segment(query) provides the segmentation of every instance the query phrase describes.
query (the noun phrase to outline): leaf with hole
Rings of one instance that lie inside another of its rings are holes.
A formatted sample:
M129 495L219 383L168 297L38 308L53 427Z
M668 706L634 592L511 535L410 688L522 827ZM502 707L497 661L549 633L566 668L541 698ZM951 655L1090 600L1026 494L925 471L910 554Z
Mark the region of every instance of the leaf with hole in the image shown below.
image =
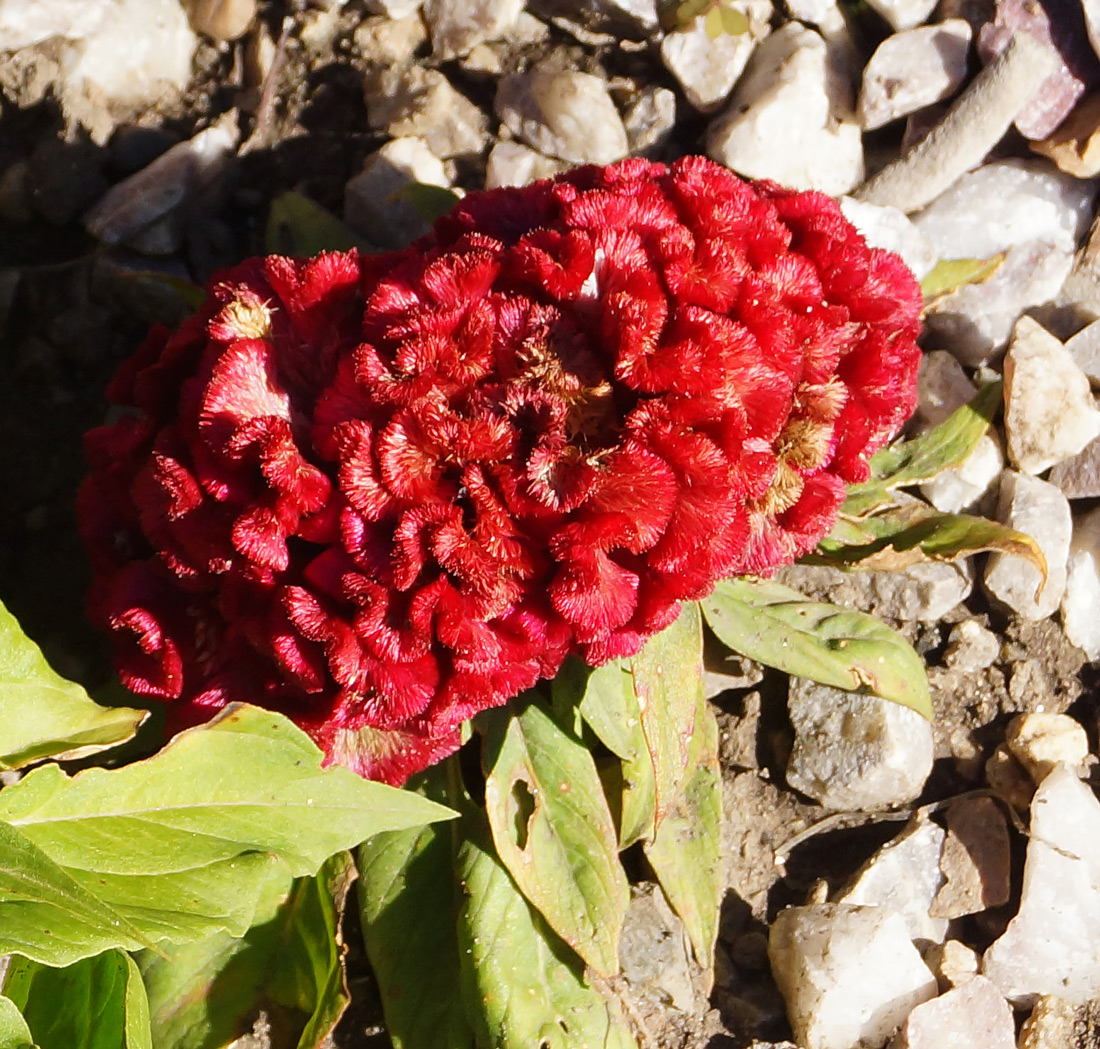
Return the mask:
M870 615L811 600L776 582L737 579L720 582L711 595L700 602L706 621L717 638L733 650L793 676L801 676L839 689L873 694L911 708L930 720L932 715L931 698L924 665L919 656L901 635Z
M138 967L130 956L118 950L111 950L59 969L22 958L14 958L4 980L4 991L21 1010L35 1043L42 1049L151 1049L152 1044L147 997Z
M961 463L972 453L989 426L1001 402L1002 383L998 380L983 387L971 401L951 414L946 420L917 438L898 442L878 452L871 460L871 480L850 486L845 500L841 507L841 515L861 517L890 504L892 489L930 480L943 470Z
M482 816L470 813L456 861L456 872L464 893L457 924L463 996L479 1049L576 1049L637 1049L615 998L603 995L586 977L583 962L561 940L519 890L495 852Z
M553 721L548 709L529 695L524 703L482 714L482 727L486 734L486 764L485 805L498 855L526 897L542 914L551 927L597 972L608 975L618 972L618 942L628 900L627 879L618 858L617 833L590 750Z
M122 707L104 707L95 703L80 686L61 677L49 666L38 647L23 632L16 620L4 606L0 604L0 769L17 769L48 758L67 760L90 756L129 740L148 716L148 711Z

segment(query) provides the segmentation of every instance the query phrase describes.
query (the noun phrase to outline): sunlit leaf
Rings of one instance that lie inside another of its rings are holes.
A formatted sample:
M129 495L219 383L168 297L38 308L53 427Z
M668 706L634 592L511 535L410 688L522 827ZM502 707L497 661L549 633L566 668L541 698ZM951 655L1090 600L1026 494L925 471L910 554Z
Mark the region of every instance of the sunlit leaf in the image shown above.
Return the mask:
M725 887L721 845L721 773L718 760L718 725L713 711L704 699L699 717L700 753L694 772L682 796L660 824L655 839L642 847L669 902L684 923L697 960L709 973L712 969L720 906Z
M723 22L721 9L717 6L713 6L707 11L704 22L705 32L709 39L715 40L723 34Z
M520 892L494 852L487 827L473 813L466 825L455 868L464 892L458 919L459 956L462 964L463 996L479 1049L630 1049L637 1049L616 1001L605 997L585 979L583 962L557 936Z
M355 247L368 252L377 249L327 210L300 193L287 191L274 198L271 202L265 234L265 248L269 254L310 257L325 251L345 251Z
M32 1036L18 1007L8 998L0 996L0 1049L34 1049Z
M628 900L627 880L618 858L616 832L592 755L584 745L563 730L537 700L530 699L519 707L488 712L483 722L487 735L485 805L499 857L527 898L541 912L552 928L598 972L609 975L618 971L618 942Z
M920 284L926 306L938 299L944 297L963 285L981 283L993 275L1003 262L1007 253L1002 252L988 259L978 259L974 258L941 260L922 279Z
M0 604L0 769L15 769L52 757L70 759L94 754L130 739L148 715L147 711L123 707L101 707L90 698L82 687L61 677L49 666L38 647L23 632L10 612Z
M396 1049L473 1049L474 1037L463 1008L459 984L460 962L456 926L459 890L454 869L453 825L435 824L425 827L376 835L359 847L357 855L360 874L358 886L359 910L366 950L378 983L388 1033ZM442 773L437 766L424 776L422 792L436 800L443 800Z
M1002 383L998 380L983 387L971 401L951 414L946 420L917 438L898 442L876 454L871 461L871 479L864 483L850 486L847 496L841 507L841 515L861 517L891 503L891 489L928 481L945 469L962 463L972 453L991 422L1001 402Z
M942 513L920 502L891 508L877 515L846 522L820 543L816 555L807 561L878 570L899 570L913 564L931 560L950 561L988 551L999 551L1028 559L1040 572L1045 585L1047 564L1041 549L1032 537L996 522L975 515Z
M4 984L4 991L21 1010L36 1044L42 1049L152 1049L148 1004L145 989L137 966L130 956L118 950L111 950L64 967L55 968L22 958L13 959Z
M731 649L794 676L800 676L840 689L872 694L902 704L931 719L931 699L923 662L904 637L870 615L811 600L775 582L736 579L720 582L711 596L700 602L706 621L716 636Z

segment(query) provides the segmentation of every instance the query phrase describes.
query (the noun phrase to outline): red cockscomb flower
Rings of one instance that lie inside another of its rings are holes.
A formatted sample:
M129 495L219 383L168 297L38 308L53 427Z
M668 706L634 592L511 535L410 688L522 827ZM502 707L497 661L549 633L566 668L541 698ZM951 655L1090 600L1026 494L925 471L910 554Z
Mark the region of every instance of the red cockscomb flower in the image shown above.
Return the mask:
M383 256L330 253L308 261L254 259L216 279L204 309L176 334L157 329L109 388L112 399L137 410L87 435L91 473L79 496L83 531L96 570L90 613L115 634L121 678L135 692L171 699L194 720L235 699L283 710L314 736L330 758L394 783L457 748L460 722L554 674L570 651L594 663L632 652L723 576L768 571L812 549L831 526L847 483L866 478L868 457L894 433L914 404L920 293L897 257L868 247L829 197L744 182L710 161L689 157L669 167L636 159L527 186L470 195L409 250Z

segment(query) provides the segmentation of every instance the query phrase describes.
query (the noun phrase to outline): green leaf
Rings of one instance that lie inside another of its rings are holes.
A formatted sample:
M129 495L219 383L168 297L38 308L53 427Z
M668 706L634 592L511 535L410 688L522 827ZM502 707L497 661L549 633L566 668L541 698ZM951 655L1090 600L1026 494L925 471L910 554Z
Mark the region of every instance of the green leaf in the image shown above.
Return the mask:
M299 193L287 191L272 199L265 235L265 249L270 254L310 257L325 251L345 251L354 248L369 252L378 250L334 216L331 212Z
M609 799L618 798L620 847L625 848L639 840L652 837L655 829L657 806L654 764L643 727L629 661L615 660L592 670L579 709L584 719L600 740L622 762L614 796L605 777L605 791Z
M474 1037L463 1008L460 989L460 962L456 926L458 894L453 861L452 826L438 824L416 829L378 834L358 849L360 915L367 954L378 982L388 1033L396 1049L473 1049ZM427 796L443 798L439 765L424 777Z
M1040 547L1031 537L999 523L975 515L941 513L921 503L889 508L881 514L849 522L821 542L816 553L805 561L882 570L900 570L912 564L930 560L949 561L987 551L999 551L1028 559L1040 572L1045 586L1047 563Z
M431 225L438 218L450 212L461 198L451 189L430 184L417 182L412 182L403 186L388 197L390 201L408 203L425 223Z
M272 892L261 906L265 918L239 939L220 933L186 946L172 947L170 959L146 952L138 959L149 994L155 1042L159 1049L219 1049L247 1030L259 1010L279 1016L280 1044L316 1049L324 1043L347 1005L338 933L343 904L354 870L347 852L330 858L316 877L270 885Z
M0 996L0 1049L35 1049L30 1031L18 1007L8 998Z
M695 721L703 695L702 618L696 602L686 602L675 622L651 638L629 664L644 734L654 768L656 825L660 824L666 812L676 804L693 772L698 742Z
M872 616L809 600L779 583L736 579L720 582L711 596L700 602L706 621L719 640L737 652L785 672L845 690L873 694L909 707L931 720L931 699L923 662L903 637Z
M722 812L721 775L718 758L718 725L713 711L704 699L699 719L700 754L694 773L683 795L661 823L654 840L642 847L670 904L683 921L698 963L712 975L720 907L725 888L721 834Z
M707 11L704 22L704 26L707 37L711 40L717 40L723 33L723 23L721 9L717 6L713 6Z
M1007 253L1002 252L988 259L978 259L974 258L941 260L925 275L920 284L926 306L934 301L947 295L963 285L984 282L1002 265Z
M67 961L116 945L130 949L161 940L181 942L221 929L239 935L252 920L252 895L276 873L312 877L325 859L383 830L406 828L455 813L412 793L366 781L343 768L321 769L321 754L311 740L282 715L236 706L209 724L180 734L154 757L116 770L91 769L70 778L55 765L40 767L0 793L0 819L8 820L10 843L0 834L0 872L12 871L9 881L0 879L0 947L48 960L58 956ZM24 917L28 905L56 909L65 891L82 893L81 923L42 933L50 925ZM23 932L20 946L3 946L14 921ZM19 861L40 873L41 885L19 868Z
M531 698L522 706L488 712L483 721L487 731L485 804L496 848L501 860L523 892L553 928L597 973L618 973L618 943L628 901L627 880L618 858L616 830L592 756L587 747L561 729L541 703Z
M114 946L132 949L151 945L149 939L120 913L77 882L15 828L0 822L0 953L16 953L52 965L66 965Z
M22 1010L27 1025L39 1049L151 1049L152 1044L147 997L140 973L133 959L121 951L111 950L62 968L55 968L24 959L14 959L5 980L5 991Z
M748 31L750 27L749 21L745 14L723 2L720 8L722 29L727 35L736 36L741 35Z
M898 442L876 454L871 460L871 480L849 487L847 496L841 507L841 515L861 517L891 503L890 491L895 488L924 482L934 477L943 470L966 460L988 428L1001 402L1001 384L999 380L984 386L969 403L958 409L942 423L915 439Z
M49 666L38 647L23 632L10 612L0 603L0 769L16 769L50 757L73 759L94 754L130 739L148 715L147 711L123 707L111 708L101 707L90 698L82 687L61 677Z
M477 1049L637 1049L616 1002L600 994L585 978L582 963L556 935L520 892L493 850L484 822L471 814L456 862L456 871L465 896L458 916L458 941L467 1014L475 1030Z

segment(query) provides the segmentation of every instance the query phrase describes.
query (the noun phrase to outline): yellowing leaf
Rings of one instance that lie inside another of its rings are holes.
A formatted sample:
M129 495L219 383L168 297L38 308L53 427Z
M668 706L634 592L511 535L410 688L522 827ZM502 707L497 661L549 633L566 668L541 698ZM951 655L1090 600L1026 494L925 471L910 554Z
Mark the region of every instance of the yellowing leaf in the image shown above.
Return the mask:
M992 276L1004 261L1007 253L1002 252L988 259L949 259L938 262L920 282L926 308L935 301L949 294L963 285L980 283Z

